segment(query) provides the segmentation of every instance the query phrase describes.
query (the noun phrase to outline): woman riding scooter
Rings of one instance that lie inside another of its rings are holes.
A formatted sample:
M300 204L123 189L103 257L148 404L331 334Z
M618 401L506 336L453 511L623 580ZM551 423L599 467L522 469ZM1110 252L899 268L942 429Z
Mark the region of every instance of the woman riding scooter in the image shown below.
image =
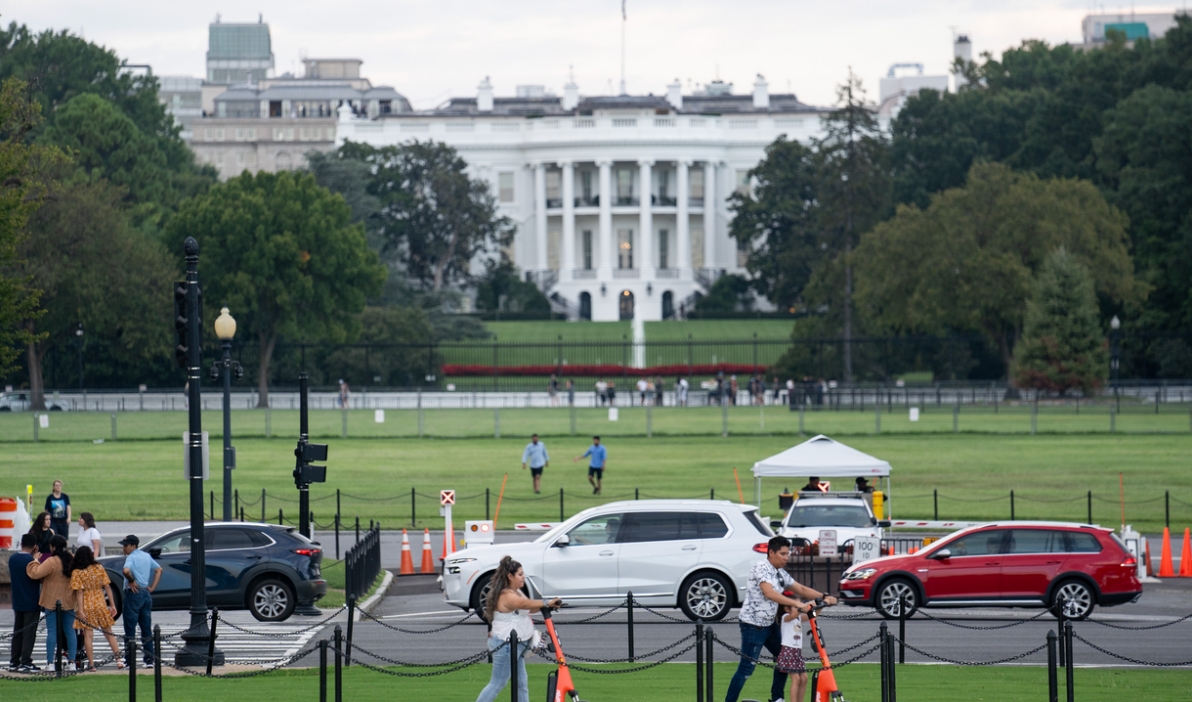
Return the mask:
M511 670L509 638L512 632L516 632L518 639L517 659L518 679L518 702L529 702L528 680L524 659L533 644L535 632L529 613L559 608L563 602L558 598L546 602L525 597L522 592L525 582L525 576L521 564L506 555L501 561L492 579L492 586L485 602L485 617L492 625L487 647L492 653L492 671L490 681L477 698L477 702L494 702L509 682Z

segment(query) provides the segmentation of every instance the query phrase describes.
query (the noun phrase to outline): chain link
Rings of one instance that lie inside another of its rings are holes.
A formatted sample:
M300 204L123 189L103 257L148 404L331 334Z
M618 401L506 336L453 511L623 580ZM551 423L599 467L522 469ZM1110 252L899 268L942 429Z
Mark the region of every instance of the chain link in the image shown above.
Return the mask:
M699 642L694 642L685 648L678 651L666 658L631 668L610 670L568 664L568 668L582 672L607 675L629 674L644 671L674 660L695 649ZM552 657L541 651L535 651L537 655L551 662L557 662L557 659ZM675 644L691 639L694 635L688 635ZM601 662L618 663L624 661L589 661L593 662Z
M225 625L234 630L251 635L272 638L288 638L309 632L320 628L324 626L346 609L347 605L343 605L322 621L302 629L295 631L279 633L256 631L241 627L229 621L222 619L219 620L220 624Z
M40 626L41 623L45 621L46 615L42 614L38 620L28 625L20 630L15 631L5 634L0 634L0 641L6 640L14 637L18 634L23 633L31 629L35 629Z
M1192 614L1188 614L1178 619L1172 621L1151 626L1136 626L1138 627L1117 625L1106 622L1090 619L1085 620L1086 622L1110 628L1122 630L1136 630L1136 631L1157 629L1167 627L1187 620L1192 618Z
M293 664L318 650L312 647L296 654L278 659L237 661L237 665L256 665L263 666L261 670L235 673L215 674L208 675L205 670L201 671L195 671L172 663L163 656L158 656L163 665L195 677L228 678L249 678L268 674ZM176 653L183 649L171 646L170 648ZM201 658L208 659L205 654L198 654Z
M488 655L488 650L477 654L473 654L457 660L438 663L412 663L389 658L373 652L353 644L352 649L354 654L364 654L368 656L392 665L407 667L415 667L428 668L452 666L476 660L477 656L484 657Z
M1004 664L1022 659L1040 652L1046 649L1046 644L1041 645L1029 651L1010 657L998 660L983 662L973 662L956 660L950 659L927 652L917 648L908 643L902 641L892 634L887 635L892 640L919 654L933 659L942 662L956 665L978 667Z
M755 664L775 670L776 665L744 654L741 650L723 641L712 633L713 639L717 644L741 658L749 660ZM861 660L878 650L882 646L880 642L865 651L850 659L840 662L833 663L829 666L822 666L816 670L822 671L831 670L843 667ZM879 637L875 635L849 648L831 655L837 655L857 648Z
M455 666L442 670L412 673L390 670L361 661L353 661L362 667L380 673L396 677L413 678L419 678L430 677L448 674L459 671L477 664L488 656L488 652L484 651L476 654ZM338 652L340 652L334 646L329 649Z
M1073 638L1078 640L1097 651L1116 659L1137 665L1152 667L1177 667L1192 666L1192 660L1180 662L1162 663L1150 662L1129 658L1109 651L1093 643L1073 632Z
M934 617L921 609L916 612L922 615L929 620L957 628L972 630L996 630L1009 628L1037 620L1042 617L1051 613L1049 610L1045 610L1029 618L1002 625L982 626L974 626L959 624L945 619Z
M689 639L692 635L687 635L673 643L662 648L648 653L638 654L634 658L612 659L607 660L587 658L573 654L567 654L566 658L591 663L634 663L641 659L647 659L665 652L674 648L680 645Z
M480 619L478 615L474 612L470 612L460 619L444 626L433 629L418 631L420 630L410 630L391 625L381 620L362 610L357 610L362 617L389 629L403 633L414 635L431 634L447 630L460 625L474 617Z

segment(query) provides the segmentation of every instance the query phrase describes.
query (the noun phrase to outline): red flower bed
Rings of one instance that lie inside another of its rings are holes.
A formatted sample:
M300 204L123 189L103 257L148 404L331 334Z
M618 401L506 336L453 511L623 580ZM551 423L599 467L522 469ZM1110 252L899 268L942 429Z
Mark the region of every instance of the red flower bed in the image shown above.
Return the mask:
M649 376L677 376L714 375L718 373L745 375L765 371L767 367L762 365L722 363L718 364L697 364L689 367L685 364L662 365L645 368L628 368L615 364L571 364L560 367L553 365L498 366L497 373L501 376L548 376L555 372L565 376L590 377ZM494 376L493 366L474 364L443 364L442 373L447 376L461 377L474 376Z

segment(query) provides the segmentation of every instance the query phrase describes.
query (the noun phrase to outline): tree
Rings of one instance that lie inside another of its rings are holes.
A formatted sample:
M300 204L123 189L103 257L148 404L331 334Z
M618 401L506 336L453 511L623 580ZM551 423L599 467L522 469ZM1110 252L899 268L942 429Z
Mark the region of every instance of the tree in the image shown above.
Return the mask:
M39 291L30 287L28 275L19 269L18 249L27 236L25 228L29 216L41 204L50 183L50 170L61 161L61 153L54 149L29 145L27 136L40 123L40 110L37 104L28 100L24 82L11 78L5 80L0 88L0 376L7 376L16 369L17 346L35 342L38 338L24 330L23 321L38 316Z
M1041 179L1031 174L1016 173L1002 164L977 164L971 169L965 186L934 195L927 209L901 205L894 217L865 234L853 258L858 270L858 302L875 326L887 332L933 334L980 332L997 345L1008 369L1022 326L1032 280L1049 252L1062 247L1092 272L1094 289L1103 307L1140 303L1147 289L1135 279L1126 236L1127 218L1107 202L1090 182L1072 179Z
M213 311L227 305L239 322L259 342L259 406L267 408L271 357L279 339L312 337L340 343L359 332L358 316L368 298L380 292L386 270L368 248L362 226L350 224L350 210L343 198L317 185L310 174L277 173L245 174L218 185L205 194L185 202L169 224L168 235L172 250L180 252L185 237L192 236L200 243L200 277L207 309L204 320L214 320Z
M545 317L550 314L550 302L535 284L521 279L516 269L506 256L502 255L499 259L486 261L486 273L476 284L476 308L483 312L539 313Z
M766 157L749 173L757 186L750 192L733 194L730 207L735 211L729 233L750 253L746 263L754 288L778 307L788 309L802 306L804 290L817 264L823 259L817 204L818 166L815 150L782 136L766 148Z
M1078 390L1086 394L1103 385L1108 375L1108 353L1105 339L1100 328L1095 294L1089 270L1062 247L1047 256L1034 281L1031 297L1027 304L1022 339L1015 351L1013 374L1019 386L1047 390L1063 394L1070 390Z
M748 311L753 307L753 296L751 282L745 277L734 274L727 274L719 277L711 287L707 295L701 297L696 301L695 310L698 314L719 313L726 313Z
M392 387L421 385L426 375L437 375L441 360L434 345L433 330L425 311L414 307L367 307L360 316L361 330L357 341L370 347L346 347L335 350L321 364L334 376L342 377L354 384L380 384Z
M399 262L410 277L427 289L438 291L450 285L466 285L472 281L471 262L482 251L495 251L512 241L511 222L497 214L496 203L485 181L468 177L466 163L452 147L440 142L416 142L380 148L348 142L338 150L338 158L360 161L368 165L372 178L367 192L379 199L381 206L373 227L384 258Z
M845 383L853 380L851 341L853 337L853 293L854 285L852 251L860 234L869 230L886 216L889 208L890 179L888 169L888 144L872 109L866 104L861 80L850 70L848 78L837 90L838 106L823 119L824 137L815 141L818 160L817 217L823 243L834 256L836 266L842 269L841 301L842 333ZM822 267L821 274L831 276L831 267Z
M73 343L77 324L83 323L89 337L106 340L105 355L119 359L120 364L133 365L169 356L172 301L165 295L177 273L176 261L169 258L162 243L154 236L132 227L122 206L121 190L104 181L75 180L53 187L43 206L29 218L29 237L20 245L21 270L41 293L42 314L30 314L24 319L29 379L35 409L44 409L44 358L53 347Z

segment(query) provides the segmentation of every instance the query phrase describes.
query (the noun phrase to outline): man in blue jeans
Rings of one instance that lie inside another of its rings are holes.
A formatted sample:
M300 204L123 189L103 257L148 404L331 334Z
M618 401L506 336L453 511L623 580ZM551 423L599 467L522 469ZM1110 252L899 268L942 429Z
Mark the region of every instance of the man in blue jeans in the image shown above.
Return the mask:
M126 557L123 567L125 582L123 593L123 620L125 633L126 663L131 666L132 662L128 652L136 636L136 628L140 625L144 665L152 665L155 652L153 646L151 613L152 609L151 594L159 584L162 572L161 566L146 552L138 549L140 539L135 535L129 535L119 542Z
M725 702L737 702L746 681L752 675L763 647L776 657L781 649L781 632L777 614L779 605L792 605L805 612L811 607L782 594L785 589L808 601L823 597L827 604L835 604L836 599L795 582L785 569L790 553L790 543L785 537L776 536L768 541L767 557L752 568L744 602L739 615L742 642L740 663L728 687ZM787 684L787 675L776 668L773 675L770 697L771 702L782 702Z

